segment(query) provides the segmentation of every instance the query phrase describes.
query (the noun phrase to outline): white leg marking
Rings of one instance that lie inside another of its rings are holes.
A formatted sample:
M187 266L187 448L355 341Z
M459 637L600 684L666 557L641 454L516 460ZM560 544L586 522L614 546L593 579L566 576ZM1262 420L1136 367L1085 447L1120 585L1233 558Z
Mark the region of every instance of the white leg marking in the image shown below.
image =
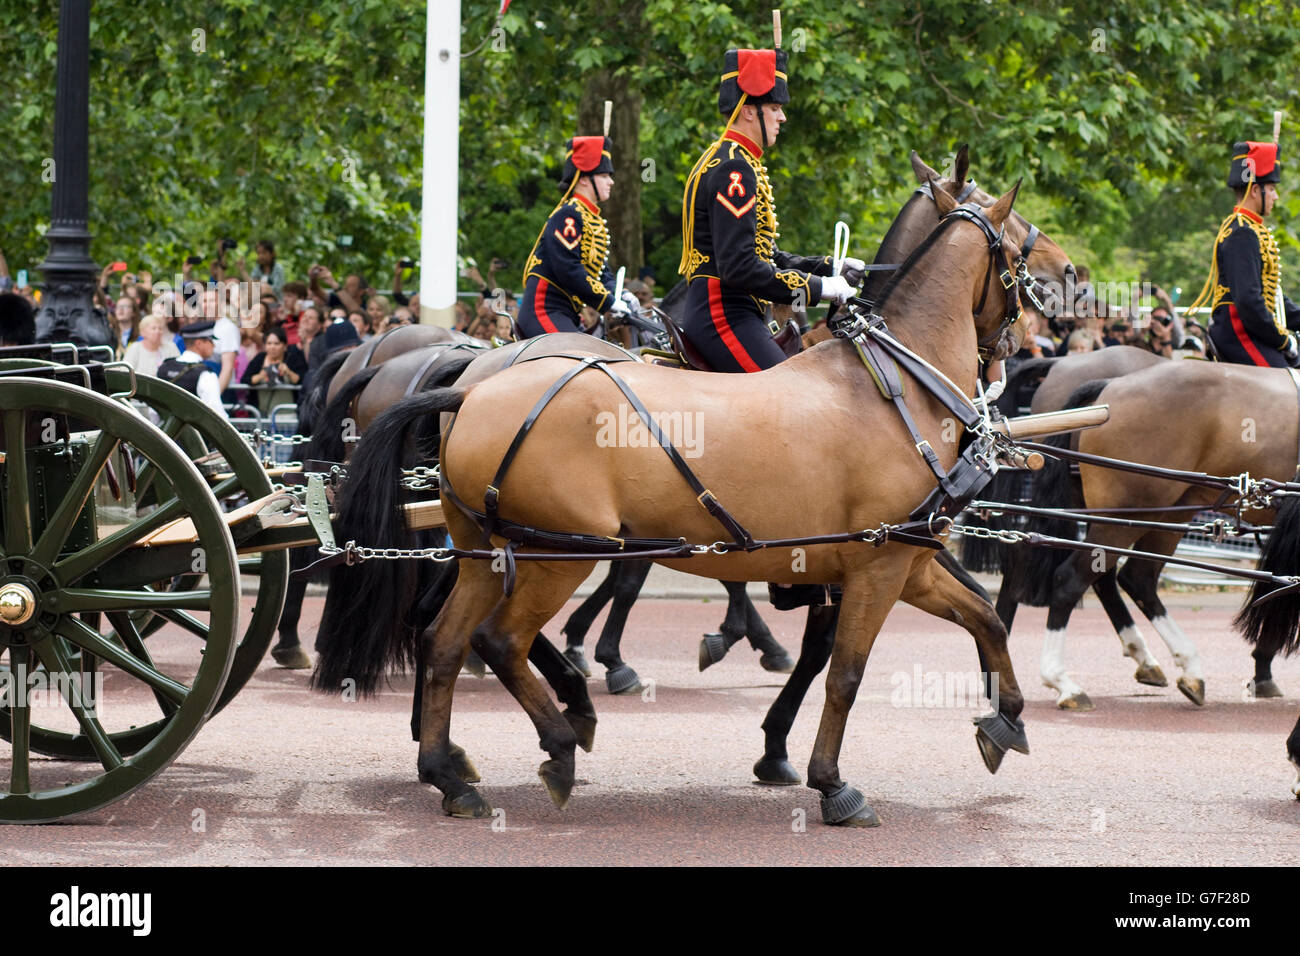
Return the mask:
M1134 625L1129 625L1120 630L1118 634L1124 649L1124 654L1141 665L1150 666L1158 666L1158 661L1153 657L1145 640L1139 629Z
M1068 675L1065 664L1065 651L1066 631L1048 629L1044 640L1040 671L1044 685L1057 691L1059 695L1058 701L1075 696L1083 691Z
M1297 778L1291 789L1293 795L1300 799L1300 760L1293 756L1290 759L1297 772Z
M1202 667L1197 648L1172 618L1167 615L1162 615L1152 619L1152 623L1170 650L1176 663L1189 679L1203 679Z

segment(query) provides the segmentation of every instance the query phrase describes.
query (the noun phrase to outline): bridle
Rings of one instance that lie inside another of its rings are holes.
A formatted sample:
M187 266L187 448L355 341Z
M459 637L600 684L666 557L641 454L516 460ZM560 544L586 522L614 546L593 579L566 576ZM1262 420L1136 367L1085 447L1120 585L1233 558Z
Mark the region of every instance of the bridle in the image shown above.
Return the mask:
M858 300L855 304L866 305L872 313L883 305L901 280L950 226L958 220L965 220L978 226L986 238L989 258L983 289L979 302L971 313L977 320L983 313L995 273L1006 294L1003 315L997 327L977 341L977 352L980 360L987 363L992 360L995 349L1007 332L1020 318L1022 313L1019 295L1022 281L1033 281L1025 265L1027 254L1022 247L1015 271L1010 267L1004 243L1005 226L995 230L983 207L972 201L958 206L942 216L939 224L894 272L875 304ZM972 181L962 195L969 196L975 187ZM1031 238L1036 241L1039 231L1031 226ZM916 190L931 196L926 186Z
M944 216L944 220L963 219L977 225L984 234L988 243L989 259L983 290L973 313L976 318L983 314L995 272L1005 292L1005 305L998 327L978 340L977 352L981 361L990 362L996 346L1000 344L1008 329L1020 319L1022 312L1020 304L1021 269L1025 267L1026 255L1022 250L1015 273L1010 267L1004 245L1005 225L995 231L983 208L975 203L960 205Z

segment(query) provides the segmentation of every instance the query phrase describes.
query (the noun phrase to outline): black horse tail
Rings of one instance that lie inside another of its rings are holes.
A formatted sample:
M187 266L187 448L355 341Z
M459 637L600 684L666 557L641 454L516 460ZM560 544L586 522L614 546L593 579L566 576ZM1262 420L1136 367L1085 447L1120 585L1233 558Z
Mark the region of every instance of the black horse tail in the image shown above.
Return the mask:
M1279 652L1289 655L1300 649L1300 593L1292 592L1257 605L1256 601L1278 589L1279 585L1270 582L1258 581L1252 585L1244 607L1232 622L1248 642L1256 646L1259 653L1274 656ZM1259 570L1286 576L1300 574L1300 496L1286 496L1277 510L1273 528L1257 566Z
M352 430L344 425L350 417L353 401L379 371L382 366L375 366L361 371L347 381L335 397L315 420L314 428L304 456L308 459L332 462L343 462L347 455L347 445L345 438Z
M1033 606L1049 606L1052 599L1052 582L1057 568L1073 553L1064 549L1031 548L1018 545L1007 548L1003 553L1003 587L1018 603ZM1072 473L1070 462L1047 455L1043 468L1033 474L1028 499L1034 507L1053 509L1076 509L1084 506L1081 484ZM1026 516L1015 520L1009 526L1024 532L1032 532L1072 540L1080 538L1078 524L1075 520L1041 516ZM1065 404L1065 408L1075 408L1093 404L1109 380L1093 380L1079 387ZM1067 434L1046 438L1043 443L1064 449L1070 448L1072 436Z
M1008 546L1005 542L963 533L960 540L960 565L972 572L1000 573L1004 570ZM1002 467L979 495L979 499L1017 505L1027 501L1027 488L1032 476L1025 471ZM1002 530L1017 527L1017 518L1009 516L991 516L985 519L972 510L962 516L962 526Z
M318 660L312 686L326 692L342 689L348 679L363 696L372 694L388 670L402 671L415 662L419 635L412 621L419 575L411 560L369 560L353 566L337 565L331 570L329 591L317 638ZM400 485L412 428L425 417L458 410L468 390L461 388L442 388L407 398L382 413L368 428L353 452L334 527L336 541L376 548L410 548L416 543L416 535L408 529L402 505L406 497Z
M350 354L350 350L339 350L325 358L318 367L310 371L306 391L299 403L299 433L310 436L324 409L330 383Z

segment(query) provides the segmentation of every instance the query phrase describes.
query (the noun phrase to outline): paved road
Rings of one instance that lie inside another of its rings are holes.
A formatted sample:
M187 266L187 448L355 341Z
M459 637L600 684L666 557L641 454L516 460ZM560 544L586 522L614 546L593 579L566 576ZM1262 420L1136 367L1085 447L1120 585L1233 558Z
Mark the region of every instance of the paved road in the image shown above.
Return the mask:
M1045 611L1022 609L1013 644L1014 662L1028 699L1025 715L1032 755L1010 754L996 777L984 770L973 738L972 707L897 706L917 671L962 674L976 668L972 644L964 631L905 607L895 610L878 640L846 735L841 772L867 794L885 824L877 830L845 831L820 825L817 794L803 787L774 789L752 785L749 769L761 750L760 722L779 685L744 644L706 674L695 670L697 638L722 618L718 601L646 600L633 611L626 658L655 683L653 698L611 698L592 682L600 720L594 754L578 754L579 784L567 809L554 809L535 776L541 754L531 724L495 679L461 679L453 732L485 776L481 790L504 815L496 823L443 817L437 792L415 781L415 745L409 740L409 677L370 701L348 702L307 691L307 674L264 666L239 698L204 730L171 768L128 799L70 824L0 829L3 858L16 863L139 864L674 864L1295 864L1300 861L1300 803L1290 796L1283 742L1300 709L1300 666L1284 660L1275 670L1289 700L1243 703L1240 684L1250 674L1248 650L1227 627L1233 610L1225 600L1174 596L1175 612L1205 657L1209 702L1198 710L1175 690L1142 687L1095 606L1075 614L1068 662L1098 707L1091 715L1060 713L1036 675ZM805 770L823 695L819 680L790 740L796 765ZM795 649L801 619L769 610L766 617L785 646ZM159 660L184 650L181 638L152 638ZM1177 674L1158 640L1152 647L1172 679ZM303 623L314 625L321 601L310 600ZM62 763L39 769L68 773Z

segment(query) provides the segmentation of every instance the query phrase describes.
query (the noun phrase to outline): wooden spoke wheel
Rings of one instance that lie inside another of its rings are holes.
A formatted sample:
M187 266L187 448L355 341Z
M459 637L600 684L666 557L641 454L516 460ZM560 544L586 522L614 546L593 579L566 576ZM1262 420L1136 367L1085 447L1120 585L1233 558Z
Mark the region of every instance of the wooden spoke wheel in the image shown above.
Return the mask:
M272 483L251 447L230 423L189 392L153 376L136 376L134 401L150 410L164 433L179 445L199 467L222 506L234 506L272 494ZM251 576L259 579L256 602L240 637L225 685L212 713L218 713L246 684L261 663L273 639L287 592L290 563L288 551L276 550L240 558L241 579ZM149 637L171 622L201 642L206 641L207 624L181 609L131 612L132 623L144 639ZM96 754L84 738L33 733L32 748L35 752L76 760L95 760ZM171 487L151 463L145 463L136 477L136 500L143 505L156 504L160 495L170 495ZM191 573L153 584L155 590L173 592L198 588L204 575ZM123 753L133 753L152 737L149 727L140 727L117 741ZM125 394L130 388L130 375L125 369L106 369L107 384L112 391ZM0 360L0 372L7 367L31 367L31 360Z
M11 745L0 749L0 822L44 822L91 811L124 797L167 767L193 738L220 698L235 649L239 578L234 542L208 482L178 445L133 409L83 388L40 379L0 378L0 652L8 664L0 674L0 728ZM150 651L132 617L140 612L206 615L203 653L192 671ZM64 738L70 748L90 748L98 765L33 760L33 739ZM129 460L150 466L168 491L142 506L128 490ZM183 519L191 523L198 543L149 547L146 542L164 528ZM162 594L151 586L157 581L204 572L207 588Z
M180 445L205 474L219 503L232 506L262 498L273 492L272 482L246 439L228 422L191 393L152 376L137 376L135 400L146 405L159 416L161 430ZM241 576L256 576L259 580L256 602L238 644L227 681L212 713L220 711L252 677L273 640L287 592L291 561L287 550L274 550L239 559ZM137 612L135 623L146 637L170 621L204 640L204 625L182 611L169 615L156 612ZM137 476L137 496L154 497L160 490L152 488L158 470L147 464ZM123 393L128 389L129 374L123 369L107 370L109 388ZM168 586L170 591L187 590L198 585L200 575L186 575L173 580ZM164 478L158 483L164 490L168 484Z

